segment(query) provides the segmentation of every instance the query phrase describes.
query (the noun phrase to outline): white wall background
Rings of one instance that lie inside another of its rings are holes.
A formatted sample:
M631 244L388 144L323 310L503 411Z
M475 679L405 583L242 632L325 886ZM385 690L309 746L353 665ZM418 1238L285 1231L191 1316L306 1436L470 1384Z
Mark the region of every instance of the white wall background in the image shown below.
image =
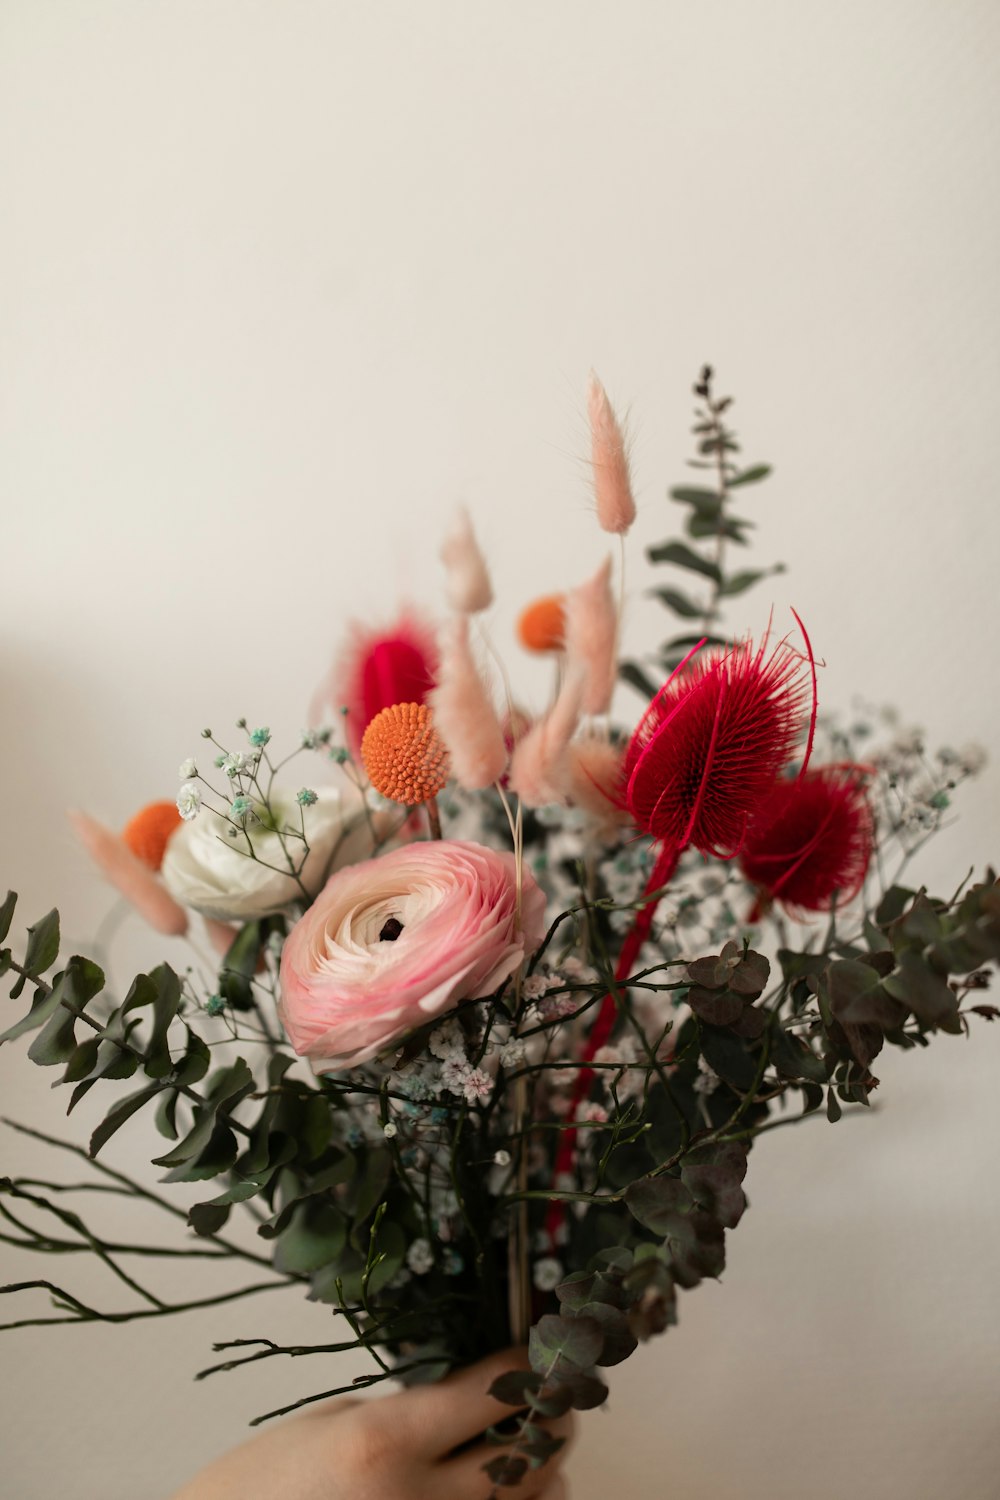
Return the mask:
M499 641L524 599L577 577L601 556L585 487L583 389L591 364L632 414L641 515L632 546L632 644L659 637L663 621L641 595L641 546L672 529L664 488L684 475L692 375L713 360L753 458L773 459L777 476L754 496L762 557L790 564L772 599L799 607L825 660L824 701L893 700L937 742L997 739L997 495L1000 10L989 0L759 0L348 4L341 0L5 0L0 6L0 398L0 670L3 873L32 917L55 902L81 945L110 905L67 834L62 809L79 804L117 824L151 796L172 794L176 763L240 713L294 733L349 616L390 617L401 595L435 605L438 535L455 500L471 504L495 568ZM575 1469L575 1500L608 1493L704 1500L985 1499L996 1494L1000 1298L996 1286L1000 1036L982 1026L969 1043L946 1038L926 1056L886 1060L880 1118L774 1136L754 1155L751 1212L732 1241L726 1280L684 1300L681 1326L618 1373L611 1412L588 1420ZM213 1339L248 1333L309 1339L322 1315L293 1296L119 1329L44 1329L3 1336L4 1492L14 1500L159 1500L264 1407L328 1381L302 1365L190 1384ZM1000 777L994 765L962 800L963 815L924 867L942 887L1000 854ZM0 1061L3 1112L85 1137L89 1118L63 1122L45 1076L8 1048ZM134 923L117 945L121 972L161 951ZM110 1304L116 1293L84 1264L58 1265L69 1284ZM3 1163L42 1170L42 1155L2 1139ZM142 1170L143 1141L117 1142L108 1159ZM758 590L745 623L759 629L770 601ZM7 1250L11 1278L42 1269Z

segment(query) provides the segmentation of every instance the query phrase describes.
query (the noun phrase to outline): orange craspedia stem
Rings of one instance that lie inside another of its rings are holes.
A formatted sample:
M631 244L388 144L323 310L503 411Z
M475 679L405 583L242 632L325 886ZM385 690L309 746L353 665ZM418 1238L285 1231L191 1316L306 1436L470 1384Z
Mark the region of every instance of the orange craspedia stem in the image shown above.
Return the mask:
M565 645L565 594L555 594L537 599L523 610L517 621L517 635L521 643L527 650L537 653L561 652Z
M371 784L381 795L407 806L415 806L432 800L446 783L449 772L447 751L435 728L431 711L425 703L399 703L383 709L368 724L361 743L361 757Z
M175 802L158 801L149 804L137 812L122 831L122 840L131 852L153 871L160 869L169 839L182 820Z

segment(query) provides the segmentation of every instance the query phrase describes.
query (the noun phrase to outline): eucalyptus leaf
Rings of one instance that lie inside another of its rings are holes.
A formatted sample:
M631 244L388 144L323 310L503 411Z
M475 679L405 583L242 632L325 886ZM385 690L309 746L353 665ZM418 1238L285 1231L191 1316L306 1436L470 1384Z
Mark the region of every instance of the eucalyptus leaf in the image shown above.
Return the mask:
M23 966L31 978L36 978L48 970L58 957L60 938L59 912L54 908L36 923L28 928L28 941Z
M721 582L721 573L717 564L679 541L672 541L647 549L647 556L652 563L671 563L697 573L717 583Z
M89 1155L95 1158L104 1145L129 1118L160 1092L161 1084L154 1082L145 1085L134 1093L118 1101L92 1133L89 1145Z
M67 1063L76 1049L75 1029L77 1017L60 1003L44 1027L35 1038L28 1050L28 1056L31 1061L42 1066L50 1066ZM64 993L64 987L57 983L56 989Z
M654 588L647 591L649 594L682 618L693 619L701 617L704 613L704 607L699 603L690 599L678 590L667 588Z
M18 897L16 892L8 891L7 895L0 908L0 944L7 936L10 928Z
M746 530L752 527L753 523L745 519L727 516L713 517L697 510L688 520L686 524L689 535L695 539L722 536L741 545L747 545Z
M767 478L773 471L772 466L768 464L759 464L749 468L729 479L728 484L730 489L744 485L758 482Z
M256 970L262 946L261 922L252 921L245 924L235 936L223 959L219 972L219 989L222 996L234 1009L244 1011L252 1009L253 1003L252 980Z
M336 1261L346 1246L347 1230L343 1216L331 1203L311 1198L296 1208L288 1226L275 1242L274 1263L276 1269L283 1272L298 1273L312 1272Z
M502 1488L513 1487L519 1484L529 1470L527 1460L513 1456L501 1455L484 1465L484 1470L493 1484Z
M744 592L761 580L769 576L779 569L763 569L759 570L745 570L728 576L722 583L719 592L722 597L734 597Z
M658 1235L666 1235L677 1223L680 1217L690 1212L693 1206L693 1201L690 1191L677 1177L665 1176L642 1179L630 1185L624 1196L626 1204L633 1215L642 1225Z
M145 1073L152 1078L164 1078L171 1072L172 1064L167 1039L169 1028L179 1008L181 999L181 984L177 974L165 963L154 971L150 978L154 988L152 999L153 1024L146 1050Z
M567 1363L570 1367L587 1368L594 1364L602 1349L604 1338L603 1330L594 1319L546 1314L531 1328L529 1340L529 1357L532 1368L542 1373L562 1369Z
M718 516L722 506L722 497L717 491L694 486L676 486L669 490L670 498L680 503L693 506L697 514L714 519Z
M603 1342L600 1352L592 1362L599 1366L606 1367L620 1363L634 1352L638 1343L630 1328L625 1312L621 1309L602 1301L596 1301L584 1304L576 1316L593 1320L602 1330Z
M510 1370L496 1378L490 1387L488 1393L503 1404L515 1407L522 1407L528 1405L531 1398L542 1386L542 1377L536 1372L529 1370Z
M640 694L648 699L652 699L659 689L659 685L636 663L631 661L625 661L619 664L618 674L620 679L637 690Z
M932 970L919 954L910 949L898 956L896 969L883 982L883 989L897 1001L911 1010L923 1025L958 1031L960 1024L957 1019L959 1007L957 996L944 979Z

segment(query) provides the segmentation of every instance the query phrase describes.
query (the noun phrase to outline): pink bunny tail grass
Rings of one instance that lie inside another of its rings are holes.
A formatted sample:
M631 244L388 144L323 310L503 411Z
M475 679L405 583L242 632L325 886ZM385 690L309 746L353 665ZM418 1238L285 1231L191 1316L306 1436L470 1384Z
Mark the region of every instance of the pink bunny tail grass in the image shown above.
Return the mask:
M624 807L624 753L608 741L595 735L589 735L571 743L568 748L569 792L571 802L585 811L600 830L608 831L632 821Z
M567 594L565 610L567 659L572 664L578 664L584 676L582 709L586 714L594 716L606 713L610 706L617 674L617 611L611 588L611 561L608 557L592 578Z
M147 866L130 851L119 836L85 813L70 810L67 815L77 836L102 874L149 924L157 931L167 936L184 936L188 927L188 917L184 908L177 903Z
M203 922L206 934L213 949L222 957L226 956L240 930L238 927L214 918L204 917Z
M628 531L636 517L636 511L623 432L603 386L596 375L592 373L588 393L588 414L591 436L591 453L597 514L600 526L607 532L622 535Z
M493 591L486 563L475 536L470 518L463 507L457 515L455 523L442 544L440 555L446 570L446 595L451 608L461 614L474 614L486 610L493 601Z
M509 777L510 788L531 808L566 802L569 788L569 745L578 723L584 686L581 674L571 669L554 703L545 716L534 723L514 749Z
M438 675L438 685L429 700L436 728L450 755L452 776L466 790L480 790L499 780L507 769L508 753L503 728L497 715L489 688L474 658L469 638L468 619L463 614L453 621L443 638Z

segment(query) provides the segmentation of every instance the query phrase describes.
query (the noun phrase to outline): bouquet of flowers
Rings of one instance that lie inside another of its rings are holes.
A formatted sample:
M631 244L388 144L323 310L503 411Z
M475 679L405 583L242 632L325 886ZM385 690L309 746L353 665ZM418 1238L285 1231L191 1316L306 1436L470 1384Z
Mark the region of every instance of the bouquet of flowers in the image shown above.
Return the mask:
M678 1294L723 1271L726 1234L742 1219L748 1155L759 1134L823 1111L831 1122L869 1103L882 1047L912 1048L1000 1013L980 999L1000 950L1000 885L992 871L941 900L908 880L907 868L980 758L976 751L927 754L918 736L900 734L890 711L820 716L814 650L798 616L756 640L726 633L724 607L776 569L730 567L750 528L734 507L770 470L746 466L707 368L695 384L698 482L671 489L685 532L648 552L687 581L655 588L678 631L641 661L620 660L625 540L635 515L623 429L596 378L588 400L597 523L622 546L579 586L528 605L518 621L522 646L553 661L552 697L539 711L523 704L482 622L493 596L489 571L464 513L442 548L450 619L438 629L411 613L385 631L358 625L298 744L283 754L268 729L240 719L236 746L204 730L204 755L183 763L177 801L152 803L117 833L78 813L74 824L101 871L159 933L182 935L197 917L219 958L213 978L159 964L116 995L92 957L61 959L56 911L30 925L24 947L0 949L0 968L31 1001L0 1042L33 1033L27 1056L70 1088L69 1111L96 1086L117 1085L88 1146L42 1138L91 1162L102 1182L183 1220L184 1210L105 1163L104 1147L140 1110L155 1110L163 1182L199 1185L186 1225L209 1249L267 1272L233 1298L296 1282L315 1303L319 1342L306 1347L242 1338L206 1374L262 1359L364 1348L375 1366L360 1382L432 1380L491 1351L527 1343L530 1360L491 1388L514 1415L493 1431L492 1485L510 1486L556 1451L544 1419L605 1401L604 1371L677 1320ZM65 1205L64 1185L11 1176L0 1181L3 1239L47 1254L87 1246L144 1306L101 1312L48 1279L0 1287L7 1294L48 1291L54 1309L4 1326L163 1315L174 1311L121 1265L129 1253ZM610 716L618 681L646 700L629 728ZM250 1215L260 1242L253 1252L225 1232L232 1215ZM14 893L0 907L0 943L14 924ZM296 756L313 757L304 785L287 769Z

